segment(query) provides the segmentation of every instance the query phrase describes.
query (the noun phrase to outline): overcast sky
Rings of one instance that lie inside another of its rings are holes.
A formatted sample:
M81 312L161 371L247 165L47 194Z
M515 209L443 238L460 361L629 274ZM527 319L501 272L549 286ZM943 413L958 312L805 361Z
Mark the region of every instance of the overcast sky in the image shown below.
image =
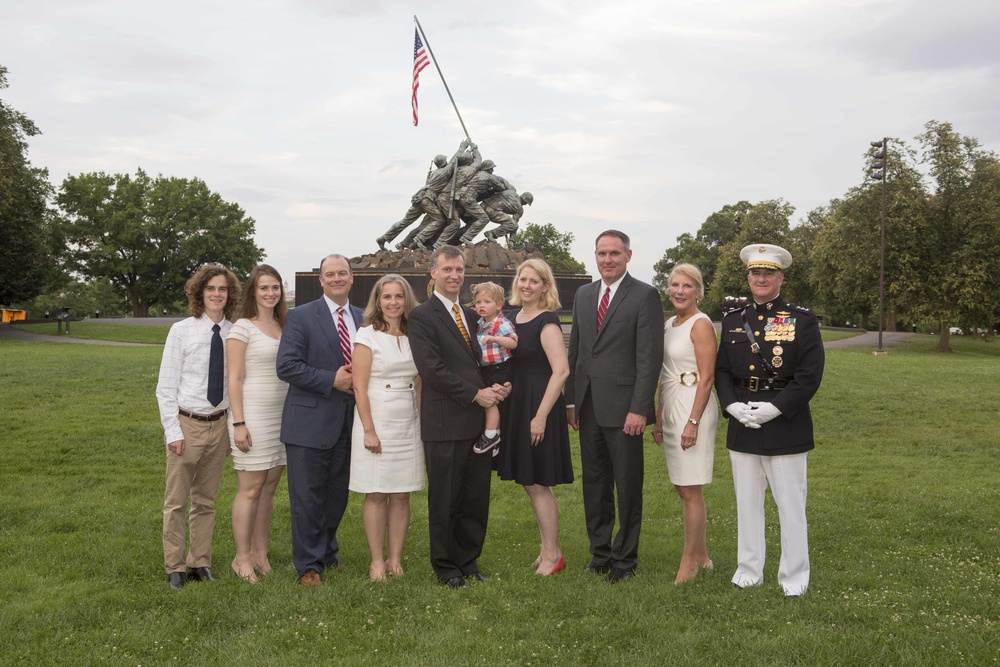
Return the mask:
M419 17L473 139L513 185L536 196L521 222L550 223L577 236L572 250L594 273L593 238L606 227L619 228L633 237L632 274L648 281L665 249L725 204L782 197L797 208L795 220L862 181L866 144L885 135L911 140L928 120L949 121L993 150L1000 148L1000 3L963 0L707 0L679 3L660 0L509 0L505 2L357 0L190 1L7 0L0 19L0 63L10 69L4 99L36 122L44 134L30 143L30 159L58 184L68 175L97 171L201 178L228 200L238 202L256 221L256 241L289 283L330 251L355 256L375 249L374 238L403 215L434 154L453 152L464 135L433 65L421 74L419 128L412 125L410 102L414 12Z

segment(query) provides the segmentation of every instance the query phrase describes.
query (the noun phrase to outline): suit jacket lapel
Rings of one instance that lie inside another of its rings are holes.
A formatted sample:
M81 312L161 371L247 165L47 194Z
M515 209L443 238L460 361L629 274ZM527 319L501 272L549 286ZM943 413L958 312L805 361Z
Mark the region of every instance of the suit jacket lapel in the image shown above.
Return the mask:
M339 336L334 318L325 300L321 297L318 302L318 306L316 309L316 315L319 321L319 325L336 357L340 358L340 363L343 364L343 354L341 349Z
M630 274L626 274L612 298L605 315L601 328L598 332L597 337L600 338L601 334L607 329L609 322L620 305L628 296L633 280ZM596 327L596 310L595 308L594 326ZM603 281L601 284L603 291Z
M468 350L469 354L473 356L473 351L469 348L457 326L453 312L449 312L447 308L436 295L432 295L431 297L434 310L438 315L441 320L444 327L460 343L464 349ZM471 338L472 334L469 332Z

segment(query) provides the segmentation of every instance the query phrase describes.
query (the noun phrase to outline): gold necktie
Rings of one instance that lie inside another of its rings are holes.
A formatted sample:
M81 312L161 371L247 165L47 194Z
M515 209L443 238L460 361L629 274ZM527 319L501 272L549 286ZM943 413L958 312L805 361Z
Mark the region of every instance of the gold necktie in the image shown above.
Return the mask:
M470 336L463 322L458 305L453 303L453 310L455 321L462 336L471 350L473 350L473 348Z

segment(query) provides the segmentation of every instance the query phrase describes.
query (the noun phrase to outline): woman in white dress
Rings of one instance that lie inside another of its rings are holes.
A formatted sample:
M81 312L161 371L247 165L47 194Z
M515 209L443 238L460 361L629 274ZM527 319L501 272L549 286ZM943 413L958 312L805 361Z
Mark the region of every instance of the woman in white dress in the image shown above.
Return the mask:
M356 407L352 438L350 490L366 494L363 506L363 523L371 555L370 576L372 581L384 580L386 575L403 575L401 560L410 517L409 492L424 489L424 461L418 410L420 382L407 337L407 316L417 304L411 288L401 276L388 273L375 284L364 313L365 326L358 330L352 357L352 370ZM383 556L387 541L388 558Z
M230 406L230 433L233 446L233 466L236 471L238 487L232 508L232 525L236 554L231 566L238 576L252 583L257 583L256 571L266 575L272 571L266 554L273 511L273 498L286 463L284 446L279 439L281 415L288 385L276 376L276 357L287 307L282 281L277 271L268 265L261 264L254 268L248 277L240 312L227 337L226 349Z
M684 548L675 583L681 583L695 577L700 568L711 569L713 564L707 552L706 533L707 518L702 486L712 481L715 443L718 419L718 403L712 391L717 350L716 332L710 318L699 310L698 305L704 295L702 276L698 268L690 264L678 264L668 278L668 295L677 313L665 325L664 346L664 361L660 379L660 403L653 431L654 440L664 446L669 477L683 503Z

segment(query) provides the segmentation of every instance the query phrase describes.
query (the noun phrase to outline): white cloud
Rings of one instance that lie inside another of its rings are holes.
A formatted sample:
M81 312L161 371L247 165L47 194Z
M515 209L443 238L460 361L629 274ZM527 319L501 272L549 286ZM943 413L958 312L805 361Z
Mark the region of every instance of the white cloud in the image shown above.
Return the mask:
M418 13L472 136L505 177L537 197L524 220L552 224L578 235L574 249L590 268L594 235L617 225L634 237L633 273L649 279L652 265L682 232L695 232L706 216L730 202L783 197L804 213L860 181L863 149L871 138L887 135L911 138L932 118L953 121L957 129L996 149L1000 11L993 4L963 0L942 7L927 0L832 0L828 2L711 0L681 5L650 0L512 0L482 12L456 0L422 3ZM360 1L276 0L239 6L214 0L143 3L11 0L0 31L11 86L3 99L35 120L45 134L31 141L31 161L48 169L57 183L66 174L100 170L203 178L210 187L239 202L257 221L258 241L285 277L315 264L317 251L357 254L374 249L373 238L402 215L436 153L452 154L464 135L433 66L421 73L419 128L412 127L409 105L413 30L411 3L395 0Z

